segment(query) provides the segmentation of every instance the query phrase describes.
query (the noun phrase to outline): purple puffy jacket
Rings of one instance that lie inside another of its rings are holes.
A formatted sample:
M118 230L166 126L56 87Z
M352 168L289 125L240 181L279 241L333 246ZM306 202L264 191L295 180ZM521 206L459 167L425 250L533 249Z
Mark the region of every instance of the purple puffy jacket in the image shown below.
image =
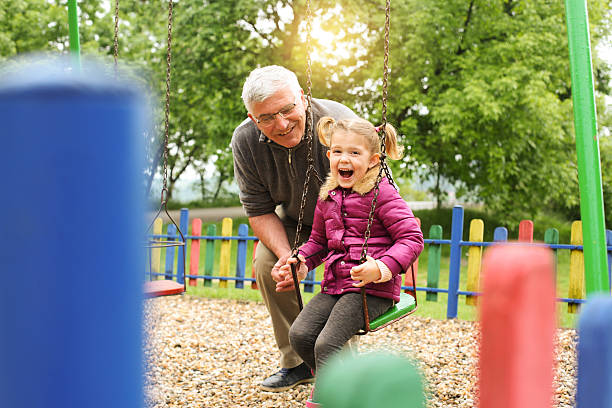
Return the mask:
M325 262L325 268L321 292L329 294L341 294L349 292L359 292L360 288L354 287L350 274L351 268L359 264L373 196L375 183L379 167L377 166L368 171L364 177L349 190L341 188L333 177L328 177L326 182L321 188L314 216L312 231L309 239L298 251L306 257L306 264L309 270ZM392 272L392 280L382 283L371 283L366 286L366 293L372 295L399 301L401 286L401 272L405 272L418 257L424 246L423 235L411 210L387 179L383 178L380 183L380 188L368 245L368 255L385 263Z

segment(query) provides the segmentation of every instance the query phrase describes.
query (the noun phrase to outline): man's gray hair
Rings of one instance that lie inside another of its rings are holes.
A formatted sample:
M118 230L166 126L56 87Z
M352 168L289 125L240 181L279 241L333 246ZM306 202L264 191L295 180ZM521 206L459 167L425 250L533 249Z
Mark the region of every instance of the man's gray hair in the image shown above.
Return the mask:
M249 112L253 103L261 102L268 98L281 89L289 86L293 93L297 96L301 89L296 75L291 71L281 66L275 65L271 65L255 69L250 73L245 82L243 87L242 96L243 101L246 108Z

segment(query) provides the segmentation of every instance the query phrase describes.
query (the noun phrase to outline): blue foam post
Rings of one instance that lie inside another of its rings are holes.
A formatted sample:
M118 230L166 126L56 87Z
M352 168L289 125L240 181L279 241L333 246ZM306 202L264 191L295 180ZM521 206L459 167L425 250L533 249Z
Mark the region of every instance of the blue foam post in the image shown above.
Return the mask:
M0 300L0 406L16 408L71 407L106 408L131 408L143 406L142 377L142 328L143 216L141 172L143 109L144 104L140 92L120 81L107 81L104 69L84 64L82 72L71 72L69 60L28 62L12 63L12 71L0 73L0 118L2 137L2 159L3 189L0 211L3 215L0 239L0 270L3 279Z
M612 298L604 295L597 295L586 303L580 317L578 331L579 335L578 346L578 376L576 400L578 408L612 408Z

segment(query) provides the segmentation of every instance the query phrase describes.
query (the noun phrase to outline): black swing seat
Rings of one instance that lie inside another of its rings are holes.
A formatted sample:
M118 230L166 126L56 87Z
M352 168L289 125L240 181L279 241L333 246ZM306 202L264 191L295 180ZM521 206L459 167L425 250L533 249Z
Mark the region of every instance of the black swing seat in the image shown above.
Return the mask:
M374 331L387 325L415 311L416 307L416 299L410 294L402 292L400 294L400 301L397 303L382 315L370 322L370 331Z

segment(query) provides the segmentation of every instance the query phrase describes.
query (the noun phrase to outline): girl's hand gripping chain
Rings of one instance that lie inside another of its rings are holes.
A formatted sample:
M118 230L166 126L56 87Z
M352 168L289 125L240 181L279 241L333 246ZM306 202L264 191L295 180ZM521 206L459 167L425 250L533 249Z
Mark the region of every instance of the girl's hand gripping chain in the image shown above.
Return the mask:
M352 285L356 287L361 287L366 285L372 282L377 281L381 279L381 272L378 265L374 259L370 256L366 256L366 262L363 263L351 269L351 277L354 281L360 281Z
M300 281L306 278L308 270L305 264L305 259L302 254L298 254L297 257L293 256L288 258L285 265L281 266L279 275L281 278L281 280L277 282L276 289L277 292L285 291L289 290L294 289L294 285L293 280L291 269L291 265L294 264L297 269L298 281Z

